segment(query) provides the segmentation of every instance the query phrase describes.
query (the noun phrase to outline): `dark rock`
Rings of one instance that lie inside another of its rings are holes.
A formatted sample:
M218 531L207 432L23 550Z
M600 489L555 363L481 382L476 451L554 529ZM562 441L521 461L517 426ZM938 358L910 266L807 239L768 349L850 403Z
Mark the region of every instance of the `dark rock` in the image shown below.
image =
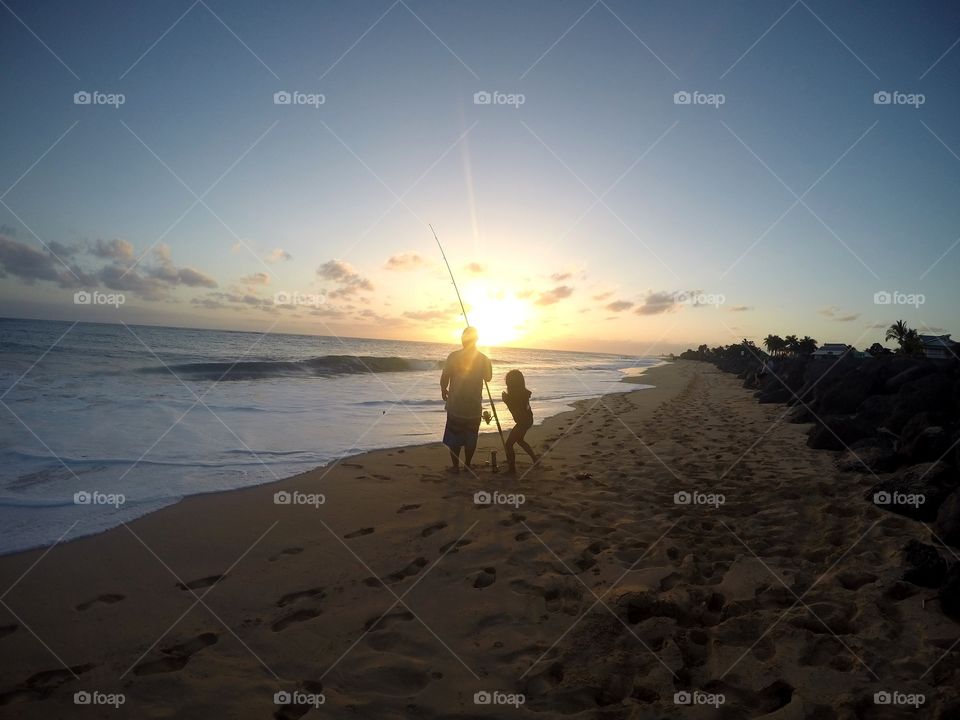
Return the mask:
M815 426L809 430L807 445L810 447L819 449L844 450L857 441L872 436L873 432L870 427L855 417L849 416L829 416L817 418Z
M857 410L856 414L863 421L877 430L887 424L887 419L891 417L893 413L896 401L896 397L892 395L873 395L866 398Z
M939 591L939 599L944 613L953 618L960 620L960 563L954 563L949 569L945 580Z
M890 448L882 445L865 443L873 443L872 439L857 442L838 459L838 467L841 471L869 473L877 474L891 472L898 464L898 455Z
M938 419L934 414L927 411L923 411L912 418L906 423L900 434L899 452L908 463L930 462L938 460L944 456L950 449L951 441L948 431L937 423Z
M818 398L817 410L819 414L834 415L851 414L857 411L861 405L875 390L875 380L868 375L857 373L850 373L830 386L829 391Z
M787 422L800 424L807 423L811 423L815 421L815 419L811 411L805 405L797 405L791 410L786 418Z
M934 546L922 543L916 540L910 540L903 550L906 569L903 576L904 580L918 586L934 588L939 586L943 581L947 572L947 564Z
M939 509L935 525L936 532L942 541L953 546L960 547L960 490L956 490L946 498Z
M918 361L889 379L885 383L885 391L892 393L897 392L904 384L918 379L936 370L931 364L920 361Z
M936 519L939 508L959 483L956 468L942 462L920 464L904 468L877 483L865 494L865 498L880 508L918 520L928 522Z
M950 374L935 372L903 384L895 400L893 412L889 420L889 429L898 433L902 430L908 421L920 412L949 412L952 404L953 385L957 382Z

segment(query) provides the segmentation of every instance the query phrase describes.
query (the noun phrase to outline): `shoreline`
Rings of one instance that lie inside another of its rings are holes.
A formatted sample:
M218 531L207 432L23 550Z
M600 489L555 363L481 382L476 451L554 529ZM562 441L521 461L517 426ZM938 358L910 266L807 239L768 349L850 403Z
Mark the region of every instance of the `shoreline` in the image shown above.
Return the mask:
M153 510L149 510L130 519L68 539L61 539L54 542L4 552L0 552L0 559L37 551L42 551L60 545L64 545L112 531L135 522L142 518L174 508L191 498L239 492L256 488L267 487L295 478L316 473L326 474L331 469L340 463L375 453L404 451L416 448L436 447L443 444L439 440L432 442L415 442L409 445L398 445L346 453L337 458L298 473L283 476L244 486L221 489L212 489L181 496L177 499L170 498L171 502ZM616 395L650 389L651 388L629 388L573 401L567 409L548 416L536 422L533 429L541 428L546 422L570 413L576 413L585 404L596 401L600 397ZM619 382L629 385L644 383L648 371L670 364L668 360L659 359L659 364L635 368L634 374L624 376ZM479 437L481 443L486 436L496 435L495 428L491 430L482 425ZM477 459L481 466L489 461L483 460L478 442ZM498 455L498 463L506 463L501 451ZM436 433L438 437L442 436L442 424ZM485 455L489 459L489 448Z
M923 537L923 528L861 500L867 479L840 475L833 454L805 448L805 426L775 423L780 409L758 403L733 377L702 363L680 361L647 371L653 389L607 394L548 419L528 436L538 451L551 447L542 466L529 473L524 455L516 479L478 467L476 476L444 472L447 456L439 443L367 453L271 484L189 498L118 528L48 549L0 557L0 582L11 587L0 610L0 717L39 718L71 716L75 691L124 695L123 717L273 716L502 717L502 708L475 704L475 693L498 692L523 696L524 712L561 716L701 718L703 707L676 705L678 690L724 696L723 717L854 717L881 691L925 694L926 710L945 717L960 706L955 655L948 654L959 627L926 602L926 591L902 581L897 558L905 541ZM325 504L274 504L275 492L326 494ZM299 701L275 703L277 692L323 695L319 711ZM676 498L722 494L716 507ZM478 460L499 441L481 436ZM111 706L90 716L119 717Z

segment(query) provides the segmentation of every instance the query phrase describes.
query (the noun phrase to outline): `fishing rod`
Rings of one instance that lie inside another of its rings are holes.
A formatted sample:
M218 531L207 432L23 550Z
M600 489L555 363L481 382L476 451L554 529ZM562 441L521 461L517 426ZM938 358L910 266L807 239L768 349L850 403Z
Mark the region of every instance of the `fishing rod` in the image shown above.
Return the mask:
M437 243L446 266L450 275L464 318L466 325L470 325L465 307L448 260L433 226L430 224L429 226ZM505 451L506 451L505 442L501 425L500 424L495 405L487 381L484 379L484 385L499 435Z

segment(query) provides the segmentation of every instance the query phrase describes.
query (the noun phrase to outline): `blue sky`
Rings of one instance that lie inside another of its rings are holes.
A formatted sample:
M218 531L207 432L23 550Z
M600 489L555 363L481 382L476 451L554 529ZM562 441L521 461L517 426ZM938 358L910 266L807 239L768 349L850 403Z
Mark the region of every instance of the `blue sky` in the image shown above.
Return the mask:
M488 337L526 345L660 352L694 344L790 332L865 345L882 338L881 326L901 317L913 326L955 333L960 257L960 94L960 9L950 2L546 2L162 2L35 3L7 0L0 12L4 112L0 182L0 294L4 315L447 340L460 325L427 222L436 225L474 312L488 324ZM123 307L75 305L79 290L124 293ZM121 106L74 104L74 92L123 93ZM319 106L273 104L275 91L323 94ZM921 306L874 304L878 290L924 295ZM521 94L522 106L473 103L478 91ZM874 93L884 92L922 95L923 105L875 104ZM677 92L721 94L723 105L675 104ZM277 291L323 299L319 305L276 304ZM699 308L683 301L693 294L716 302Z

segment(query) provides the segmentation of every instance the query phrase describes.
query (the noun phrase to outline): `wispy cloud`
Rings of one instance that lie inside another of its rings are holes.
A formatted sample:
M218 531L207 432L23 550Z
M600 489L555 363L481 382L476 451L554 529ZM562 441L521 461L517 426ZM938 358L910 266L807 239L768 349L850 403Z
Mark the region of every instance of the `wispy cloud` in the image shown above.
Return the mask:
M571 296L574 292L574 288L566 285L562 285L547 291L541 292L534 304L541 306L547 306L552 305L562 300Z

